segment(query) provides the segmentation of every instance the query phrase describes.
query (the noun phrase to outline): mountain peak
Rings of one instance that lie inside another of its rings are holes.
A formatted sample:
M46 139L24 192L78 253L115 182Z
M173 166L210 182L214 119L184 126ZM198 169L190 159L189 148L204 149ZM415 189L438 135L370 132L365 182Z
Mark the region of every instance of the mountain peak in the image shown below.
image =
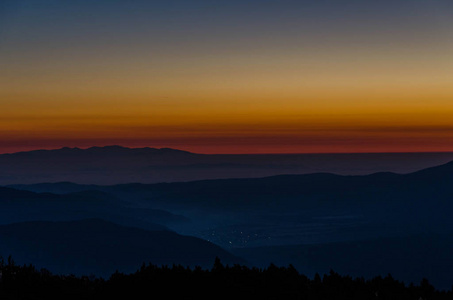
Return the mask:
M100 150L98 149L107 150L130 150L131 148L118 145L109 145L105 146L95 146L85 149L86 150Z
M133 151L148 152L173 153L190 153L190 152L182 150L170 148L158 148L150 147L134 148L126 147L118 145L109 145L105 146L94 146L83 150L88 151L101 151L108 152L106 151L114 152ZM72 148L75 149L79 149L77 148Z
M29 154L35 154L58 153L99 153L97 152L109 153L137 152L156 153L180 153L193 154L187 151L177 149L169 148L154 148L150 147L134 148L126 147L118 145L108 145L106 146L93 146L88 148L68 147L64 147L56 149L43 149L17 152L13 153L1 154L0 155L9 155L7 156L15 155L13 156L19 155L23 156Z

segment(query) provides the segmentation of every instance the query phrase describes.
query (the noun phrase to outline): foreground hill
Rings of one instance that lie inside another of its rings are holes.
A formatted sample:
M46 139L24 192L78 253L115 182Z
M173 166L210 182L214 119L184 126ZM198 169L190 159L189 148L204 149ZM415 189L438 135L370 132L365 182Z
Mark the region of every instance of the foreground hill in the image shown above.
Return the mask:
M10 258L7 263L0 266L3 272L3 279L0 283L0 299L7 299L136 299L157 295L170 299L270 299L302 299L321 300L330 299L349 300L353 299L402 300L425 299L436 300L453 298L451 289L444 291L437 290L425 279L414 285L406 285L389 275L382 277L378 276L368 280L342 275L332 271L327 274L310 278L297 272L292 266L279 268L273 265L263 269L251 268L239 265L224 266L217 258L211 270L191 269L176 265L171 267L158 267L154 265L144 265L136 272L132 274L115 273L107 280L100 280L93 277L55 276L44 270L38 271L32 266L17 266Z
M385 275L390 274L406 283L417 283L426 277L438 289L450 289L453 284L453 234L452 233L443 235L435 234L404 237L382 238L334 243L259 247L232 249L233 253L246 259L254 266L265 267L272 263L281 266L293 265L301 272L312 277L316 273L327 273L332 269L342 274L347 274L351 276L364 276L369 279L377 274Z
M0 155L0 185L68 181L83 184L114 184L135 182L147 183L187 181L209 179L232 178L249 178L287 174L301 174L325 172L349 175L361 175L384 171L390 171L400 173L406 173L453 160L453 153L392 153L370 154L320 154L246 155L213 155L197 154L169 148L129 148L118 146L83 148L64 148L53 150L40 150Z
M4 187L0 187L0 225L5 224L28 221L44 220L51 221L64 221L89 218L100 218L114 222L122 225L139 227L150 230L168 230L167 225L190 222L187 218L161 210L137 208L132 207L125 201L119 199L110 194L100 191L84 191L60 195L49 193L39 193L8 188Z
M160 265L165 264L180 264L184 266L198 266L209 267L217 256L230 263L242 263L241 259L235 257L219 247L206 241L192 237L184 236L168 231L149 231L136 228L120 226L115 224L97 219L88 219L79 221L65 222L27 222L0 226L0 253L4 258L11 254L19 264L31 262L39 267L45 267L54 272L65 274L95 274L99 276L107 276L117 270L124 272L132 272L144 262Z

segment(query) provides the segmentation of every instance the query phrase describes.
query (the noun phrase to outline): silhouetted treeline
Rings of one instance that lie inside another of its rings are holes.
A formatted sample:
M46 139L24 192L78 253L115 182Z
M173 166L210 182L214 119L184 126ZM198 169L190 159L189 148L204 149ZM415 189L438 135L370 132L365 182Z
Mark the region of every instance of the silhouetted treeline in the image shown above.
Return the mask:
M404 284L394 279L389 275L383 278L379 276L369 280L340 275L333 271L323 276L317 275L312 279L298 273L294 267L277 267L271 264L267 269L250 268L238 265L224 267L218 258L210 271L198 267L193 269L177 265L170 267L166 266L144 265L136 272L132 274L115 273L108 280L85 276L80 277L55 275L44 269L38 270L31 265L17 266L10 257L7 261L0 259L0 299L174 299L333 299L392 299L399 300L410 299L414 300L425 299L453 299L452 291L436 291L425 278L418 286Z

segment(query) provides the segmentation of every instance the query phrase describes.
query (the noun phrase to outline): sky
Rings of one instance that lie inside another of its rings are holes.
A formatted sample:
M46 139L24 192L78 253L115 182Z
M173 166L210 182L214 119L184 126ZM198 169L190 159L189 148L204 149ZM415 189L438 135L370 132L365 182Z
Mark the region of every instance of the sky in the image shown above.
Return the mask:
M0 153L39 149L117 145L133 147L170 147L201 153L292 153L453 151L453 2L449 0L317 0L203 1L197 0L129 1L3 0L0 4Z

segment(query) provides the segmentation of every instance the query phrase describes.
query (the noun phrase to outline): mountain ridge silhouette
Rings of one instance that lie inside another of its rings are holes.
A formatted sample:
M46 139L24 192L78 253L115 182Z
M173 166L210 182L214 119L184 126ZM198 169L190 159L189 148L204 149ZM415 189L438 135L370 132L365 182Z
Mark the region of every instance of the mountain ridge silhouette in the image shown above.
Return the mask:
M343 153L329 154L201 154L170 148L131 148L115 145L102 147L91 147L86 149L65 147L59 149L0 154L0 185L41 183L46 182L72 182L80 184L112 185L130 183L184 182L197 180L239 178L253 178L287 174L331 173L343 175L364 175L379 172L389 172L405 174L453 160L453 153L393 153L347 154Z

